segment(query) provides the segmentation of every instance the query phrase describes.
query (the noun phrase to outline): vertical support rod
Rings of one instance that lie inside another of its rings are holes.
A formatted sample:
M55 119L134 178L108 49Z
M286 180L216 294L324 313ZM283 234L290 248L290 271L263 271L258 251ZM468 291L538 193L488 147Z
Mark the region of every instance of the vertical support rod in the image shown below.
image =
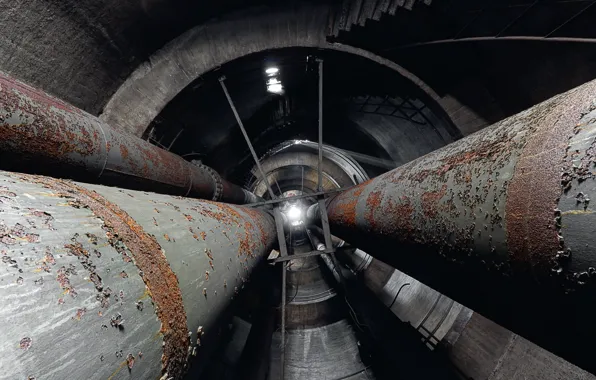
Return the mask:
M280 380L284 380L284 374L285 352L285 319L286 297L286 274L287 276L286 266L287 262L282 262L282 294L281 299L282 297L281 314L281 336L280 359Z
M318 70L319 74L318 93L318 111L319 115L318 120L318 191L322 191L322 164L323 124L323 60L318 59Z
M256 164L260 174L263 180L266 185L271 198L272 199L276 198L270 185L261 166L256 153L252 145L235 106L231 97L224 82L226 78L223 76L219 78L221 86L231 108L243 135L251 153Z
M274 212L274 216L276 225L277 234L281 256L284 257L288 255L287 247L285 237L283 218L280 210L278 206L275 206Z
M181 128L169 145L166 150L169 151L170 151L172 147L177 140L183 132L184 130L185 129Z
M319 197L318 203L320 211L321 223L323 231L326 248L327 246L330 250L333 246L330 230L329 221L324 197Z

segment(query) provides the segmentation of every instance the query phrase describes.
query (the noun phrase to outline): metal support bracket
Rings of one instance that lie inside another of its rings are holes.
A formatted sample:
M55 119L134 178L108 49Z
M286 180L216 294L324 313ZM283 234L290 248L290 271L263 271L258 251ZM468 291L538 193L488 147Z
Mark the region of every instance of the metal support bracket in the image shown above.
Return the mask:
M321 223L324 235L325 245L328 249L332 248L333 246L330 230L328 217L325 200L323 197L319 197L318 202L321 220Z

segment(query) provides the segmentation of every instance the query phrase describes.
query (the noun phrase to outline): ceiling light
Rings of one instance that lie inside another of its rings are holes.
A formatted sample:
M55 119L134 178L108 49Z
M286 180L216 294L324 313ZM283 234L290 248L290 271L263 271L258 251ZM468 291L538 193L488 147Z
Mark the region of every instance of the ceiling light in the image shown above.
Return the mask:
M283 86L280 84L271 84L267 86L267 91L273 93L279 94L283 92Z
M291 206L288 211L287 214L288 218L294 221L301 219L302 213L301 209L296 206Z
M279 71L280 70L276 67L270 67L265 70L265 72L266 74L271 75L277 74Z

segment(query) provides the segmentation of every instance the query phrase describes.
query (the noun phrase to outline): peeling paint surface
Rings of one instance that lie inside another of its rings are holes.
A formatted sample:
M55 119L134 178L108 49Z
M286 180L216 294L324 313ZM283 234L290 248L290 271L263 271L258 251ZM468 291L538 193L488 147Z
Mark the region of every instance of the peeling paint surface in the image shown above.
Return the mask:
M60 197L56 192L35 183L21 181L13 175L0 172L0 188L9 189L16 196L2 199L0 206L0 225L13 226L18 223L26 226L25 232L39 234L39 240L33 243L22 239L11 245L0 243L0 255L15 261L14 266L0 260L0 319L4 328L0 328L0 379L26 379L28 375L40 379L107 379L121 363L115 352L138 352L141 347L147 360L134 368L134 378L152 378L161 371L162 342L151 339L161 328L150 299L145 302L145 311L139 312L135 306L135 300L146 297L145 285L138 275L123 279L119 274L123 271L134 273L139 272L133 263L124 261L119 253L108 244L102 221L87 208L70 206L67 198ZM110 325L110 317L120 313L126 320L123 330L101 328ZM23 337L29 337L32 343L27 351L18 348ZM119 371L112 379L130 379L129 371ZM101 291L90 275L90 269L100 277ZM116 299L116 294L123 289L127 295L124 300ZM87 232L97 236L96 244L86 236ZM109 290L111 294L106 303L102 301ZM101 258L88 252L101 251ZM25 193L33 195L35 199L24 197ZM74 252L68 249L68 245L76 246Z
M79 378L99 379L158 378L170 370L169 375L178 379L189 367L187 361L192 348L198 345L197 337L186 334L204 326L207 334L216 334L217 316L234 295L227 284L241 287L254 266L275 241L274 223L270 215L253 210L248 214L238 207L119 189L56 180L45 177L0 172L0 188L4 194L0 204L0 235L5 237L0 244L0 256L8 258L0 260L0 302L7 306L0 310L0 320L12 328L0 330L0 367L14 369L0 375L0 379L35 377L50 379ZM113 222L89 198L106 205L114 213L119 211L107 203L122 206L121 219L138 233L154 235L159 249L151 255L162 255L177 280L182 295L180 307L188 317L184 324L184 339L188 339L184 352L164 351L163 344L171 335L155 306L157 290L146 287L147 266L140 267L137 250L142 248L114 238ZM198 231L207 230L205 240L193 238L189 226ZM204 347L195 350L200 361L210 350ZM24 337L32 339L28 349L21 348ZM209 270L209 282L197 274ZM203 297L199 289L209 289L208 297ZM170 362L170 353L183 360ZM37 234L39 239L28 239L26 234ZM172 238L169 243L163 237L164 231ZM162 211L158 214L153 211L156 206ZM246 253L241 244L252 250Z
M588 351L576 342L596 337L596 328L589 318L596 312L592 301L596 286L596 234L592 200L596 187L596 80L554 97L527 110L338 195L330 199L327 209L332 230L336 235L405 273L579 366L593 372L596 367Z

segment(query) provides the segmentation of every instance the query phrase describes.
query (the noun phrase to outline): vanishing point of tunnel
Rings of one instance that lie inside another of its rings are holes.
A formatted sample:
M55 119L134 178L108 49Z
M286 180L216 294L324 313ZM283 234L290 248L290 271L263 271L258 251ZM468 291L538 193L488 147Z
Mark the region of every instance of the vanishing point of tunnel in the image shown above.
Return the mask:
M583 380L596 379L596 363L591 343L596 339L596 57L596 0L279 0L0 0L0 380L218 380L365 380Z

